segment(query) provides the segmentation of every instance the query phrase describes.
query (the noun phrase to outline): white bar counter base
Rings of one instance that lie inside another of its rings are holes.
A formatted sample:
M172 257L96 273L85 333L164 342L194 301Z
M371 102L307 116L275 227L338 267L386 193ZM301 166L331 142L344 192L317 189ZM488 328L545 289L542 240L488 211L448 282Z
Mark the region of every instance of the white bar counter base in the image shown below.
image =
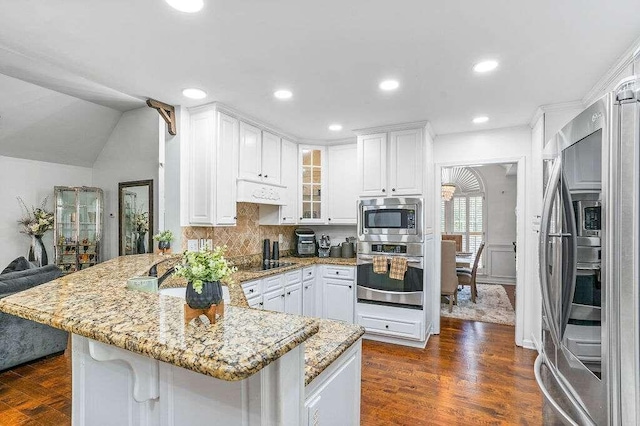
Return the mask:
M73 426L116 425L145 426L222 425L226 426L283 425L360 425L360 394L362 345L360 339L304 389L304 344L299 345L249 378L239 381L225 381L201 374L74 334L72 338L72 369L72 422Z

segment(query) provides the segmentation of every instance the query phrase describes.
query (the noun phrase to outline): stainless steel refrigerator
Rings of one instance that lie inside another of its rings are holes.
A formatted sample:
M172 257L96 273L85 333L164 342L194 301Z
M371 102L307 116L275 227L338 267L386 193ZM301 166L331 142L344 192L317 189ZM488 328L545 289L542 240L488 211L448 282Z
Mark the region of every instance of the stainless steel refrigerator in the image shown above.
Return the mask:
M640 425L639 329L638 276L639 267L640 185L639 170L640 80L628 79L620 84L615 91L594 103L558 132L545 147L545 198L540 230L540 278L543 303L543 325L542 350L535 364L535 374L545 399L545 424L603 425Z

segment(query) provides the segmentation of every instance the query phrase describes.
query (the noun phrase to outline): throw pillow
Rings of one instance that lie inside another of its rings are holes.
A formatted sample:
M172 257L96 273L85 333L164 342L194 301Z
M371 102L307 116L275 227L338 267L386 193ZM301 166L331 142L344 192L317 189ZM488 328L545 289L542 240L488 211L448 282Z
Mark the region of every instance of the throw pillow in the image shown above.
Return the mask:
M26 270L32 268L31 264L25 257L21 256L10 263L0 274L2 274Z

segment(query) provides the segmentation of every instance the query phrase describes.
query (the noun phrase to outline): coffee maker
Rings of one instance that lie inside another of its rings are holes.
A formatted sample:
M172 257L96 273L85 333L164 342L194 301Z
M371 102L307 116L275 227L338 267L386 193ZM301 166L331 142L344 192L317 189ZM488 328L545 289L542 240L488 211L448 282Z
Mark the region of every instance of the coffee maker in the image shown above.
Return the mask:
M314 257L316 254L316 242L315 233L312 229L306 228L299 228L295 230L295 255L299 257Z

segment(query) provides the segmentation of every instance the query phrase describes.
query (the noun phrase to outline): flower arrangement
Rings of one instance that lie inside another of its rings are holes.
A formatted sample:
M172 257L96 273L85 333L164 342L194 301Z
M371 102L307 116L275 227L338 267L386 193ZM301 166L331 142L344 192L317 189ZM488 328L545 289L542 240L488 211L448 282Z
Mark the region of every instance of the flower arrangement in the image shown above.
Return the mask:
M32 206L30 210L21 197L17 197L22 211L22 218L18 222L22 228L20 232L31 236L35 236L39 237L43 235L48 231L53 229L54 225L54 216L53 212L47 211L46 206L48 201L48 197L46 197L38 208Z
M135 229L138 234L144 234L149 231L149 216L148 212L138 212L133 215L133 224Z
M218 246L212 250L207 247L203 248L199 251L185 251L183 255L183 263L175 266L175 275L182 277L191 283L196 293L201 294L204 283L220 281L230 277L237 269L223 256L227 246L222 247Z
M154 236L153 235L153 239L159 242L169 242L173 241L174 237L172 231L170 230L166 230L161 232L160 232Z

